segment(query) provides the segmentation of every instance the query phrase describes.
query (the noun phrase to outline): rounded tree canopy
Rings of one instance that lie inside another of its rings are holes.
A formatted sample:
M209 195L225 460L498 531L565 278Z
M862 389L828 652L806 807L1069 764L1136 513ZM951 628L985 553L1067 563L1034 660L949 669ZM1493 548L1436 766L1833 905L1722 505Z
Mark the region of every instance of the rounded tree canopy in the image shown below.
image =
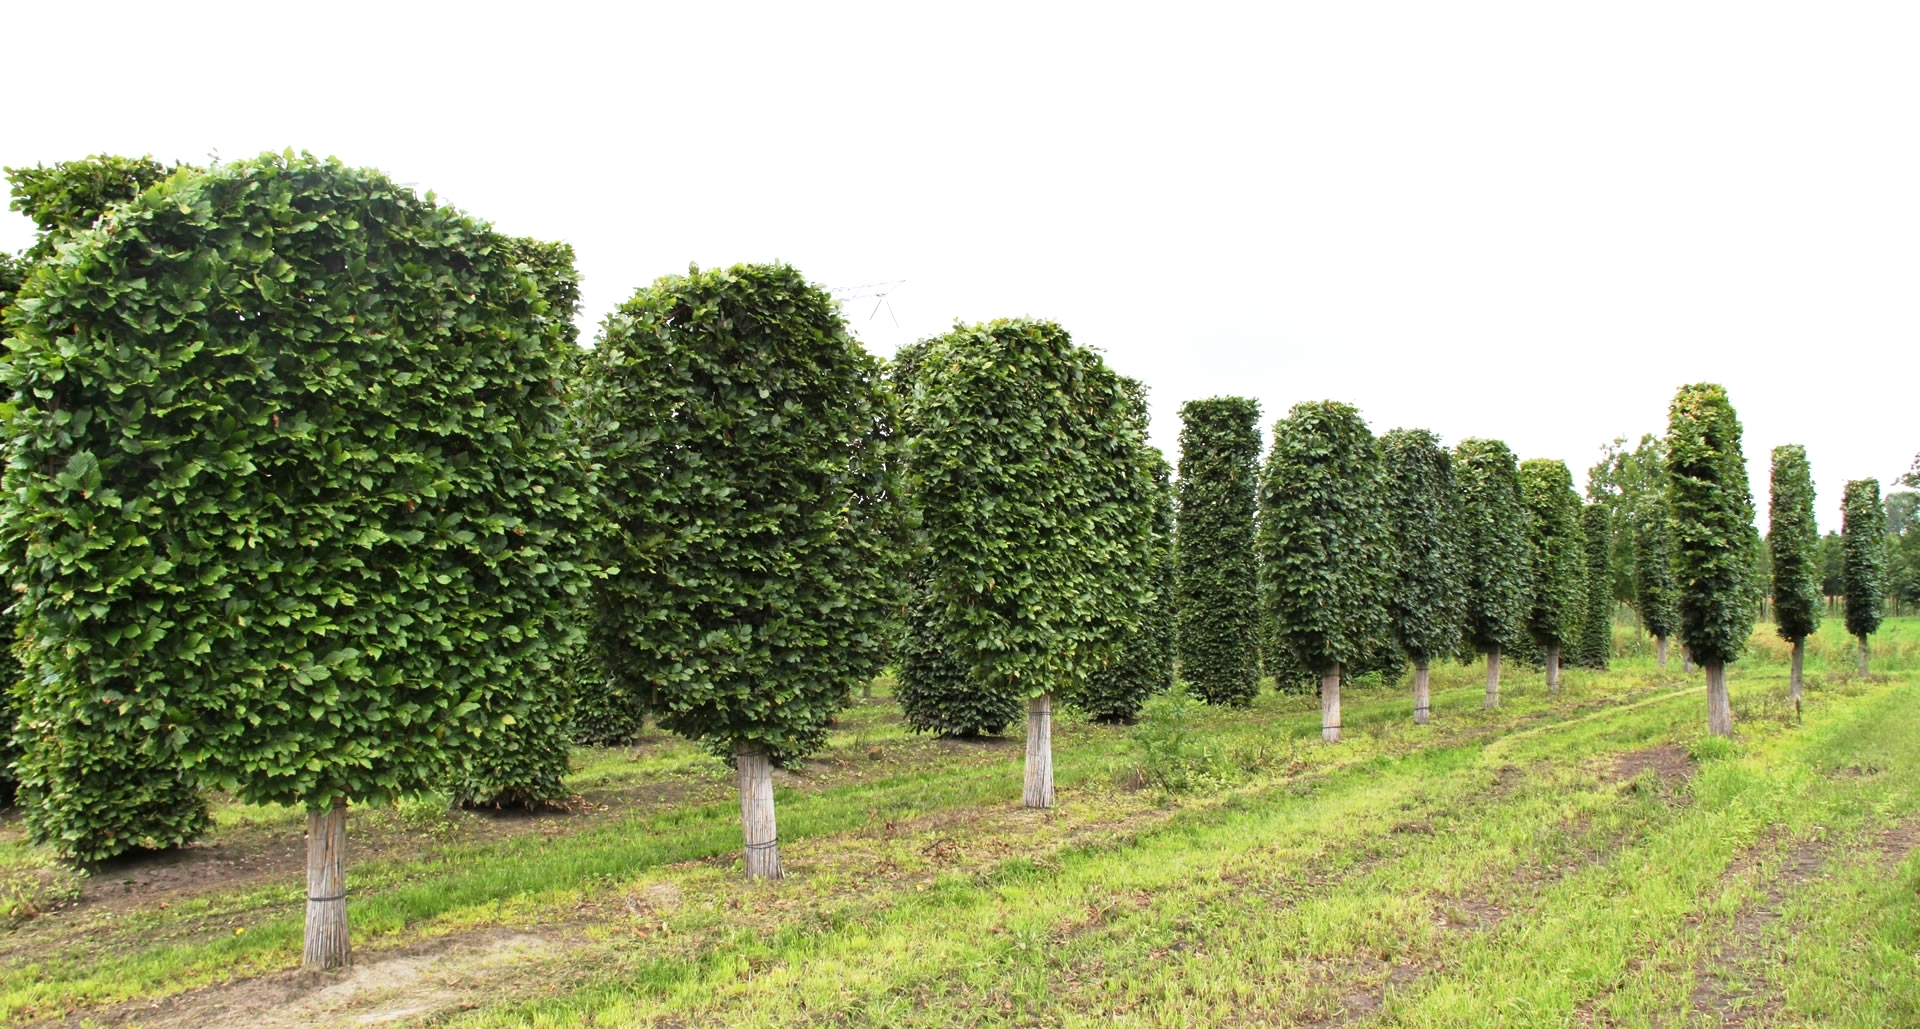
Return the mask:
M1465 551L1467 641L1478 653L1517 646L1525 640L1525 619L1529 608L1531 577L1526 506L1522 504L1516 460L1510 449L1502 441L1470 438L1456 445L1452 471L1459 491Z
M1278 643L1291 651L1295 663L1323 673L1337 664L1351 665L1376 652L1391 632L1387 609L1394 554L1384 503L1386 482L1377 443L1356 407L1326 400L1297 405L1277 423L1262 486L1260 547L1271 617L1278 621Z
M613 675L633 694L655 696L661 725L731 759L737 743L765 745L777 762L791 762L816 750L855 685L872 677L887 650L899 604L899 525L886 450L892 409L875 360L850 336L831 297L786 265L740 265L663 278L635 294L609 317L587 366L586 416L610 527L604 545L611 572L597 590L594 632Z
M1754 513L1741 446L1741 426L1722 386L1702 383L1681 387L1672 403L1666 444L1668 485L1681 638L1698 664L1721 665L1738 659L1752 630L1754 615L1751 581L1755 537Z
M371 172L288 152L174 177L122 205L41 264L16 305L14 355L4 372L20 404L7 429L18 446L6 474L5 541L27 584L20 604L29 674L73 719L117 729L253 802L330 806L336 798L376 802L430 786L464 763L476 739L529 713L517 685L547 675L570 642L565 597L584 580L576 556L583 466L567 436L556 379L564 366L565 328L548 316L538 281L491 228Z
M1824 607L1817 556L1818 538L1815 510L1815 493L1805 449L1799 445L1783 445L1772 450L1769 547L1772 563L1772 589L1777 631L1781 638L1794 643L1805 639L1817 630Z
M1176 553L1177 638L1183 677L1198 696L1213 704L1249 704L1258 689L1259 578L1255 533L1260 461L1259 404L1248 398L1216 397L1186 402L1180 412L1182 420Z
M1390 608L1397 640L1410 659L1419 662L1454 653L1459 647L1466 610L1466 551L1462 534L1459 490L1454 480L1451 455L1433 432L1417 429L1395 429L1380 439L1386 478L1386 504L1398 555Z
M1877 631L1883 616L1885 603L1886 523L1878 479L1852 480L1846 484L1843 505L1844 574L1846 605L1846 626L1850 634L1862 638Z
M1562 460L1534 459L1524 462L1519 470L1522 499L1527 509L1533 586L1527 629L1541 647L1576 644L1586 617L1586 562L1581 500L1573 487L1570 471Z
M929 581L948 643L986 688L1028 697L1054 692L1071 695L1092 671L1116 659L1128 633L1134 632L1151 583L1154 454L1145 443L1145 411L1128 382L1112 372L1096 351L1074 345L1066 331L1052 322L1019 319L956 327L921 354L908 430L908 493L921 518L930 561Z

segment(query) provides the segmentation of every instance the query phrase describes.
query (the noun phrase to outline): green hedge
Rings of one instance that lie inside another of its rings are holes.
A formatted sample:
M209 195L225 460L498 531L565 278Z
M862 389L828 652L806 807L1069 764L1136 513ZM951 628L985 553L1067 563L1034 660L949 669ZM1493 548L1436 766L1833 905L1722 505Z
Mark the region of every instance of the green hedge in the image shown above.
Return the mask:
M1260 450L1258 402L1247 398L1217 397L1187 402L1181 409L1179 496L1176 544L1177 645L1182 677L1196 696L1212 704L1247 705L1258 691L1261 610L1256 535Z
M1772 560L1772 591L1777 633L1788 642L1800 642L1813 634L1818 628L1824 608L1817 554L1818 541L1814 488L1805 449L1799 445L1787 445L1774 448L1772 455L1768 545Z
M1676 551L1673 565L1678 586L1679 635L1697 664L1722 666L1740 657L1754 622L1753 551L1757 538L1753 523L1753 508L1741 446L1741 426L1722 386L1702 383L1682 387L1671 404L1666 450L1672 528Z
M1461 499L1462 536L1466 551L1466 643L1476 654L1517 647L1528 639L1524 622L1530 608L1531 578L1527 510L1521 499L1517 463L1510 449L1501 441L1469 437L1455 447L1453 468Z
M30 831L78 858L102 858L133 844L180 842L205 821L178 800L196 776L251 802L326 808L337 799L379 803L456 778L501 729L540 711L527 698L572 644L566 597L581 587L576 531L581 509L558 388L565 339L548 318L536 279L510 258L508 242L486 226L371 172L290 152L175 176L117 208L41 265L16 305L14 357L4 372L21 405L7 426L19 449L7 473L3 535L27 585L20 607L29 680L29 786L48 790L48 804L29 814ZM159 810L151 830L129 833L116 813ZM128 760L181 774L126 775Z

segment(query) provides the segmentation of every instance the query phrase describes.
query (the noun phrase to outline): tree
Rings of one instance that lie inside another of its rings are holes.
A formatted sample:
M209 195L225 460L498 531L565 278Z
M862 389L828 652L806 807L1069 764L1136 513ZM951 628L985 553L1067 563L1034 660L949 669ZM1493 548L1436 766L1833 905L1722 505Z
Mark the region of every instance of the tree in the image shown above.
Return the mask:
M1834 608L1837 600L1846 593L1845 568L1846 558L1844 540L1839 532L1831 530L1820 538L1817 550L1820 586L1830 611Z
M1669 492L1676 552L1674 567L1679 587L1680 635L1692 658L1705 671L1708 687L1710 732L1732 735L1732 716L1725 678L1725 665L1739 658L1753 625L1751 574L1754 542L1753 508L1741 446L1741 426L1722 386L1702 383L1681 387L1671 405L1667 441Z
M1148 698L1172 688L1174 678L1176 610L1174 556L1175 502L1168 464L1155 451L1152 455L1155 459L1151 585L1139 613L1139 629L1129 636L1117 660L1090 673L1086 683L1071 700L1096 721L1131 724Z
M850 336L831 297L787 265L747 265L668 276L637 292L608 318L589 364L588 424L612 526L604 551L615 568L596 589L594 634L610 673L627 689L657 695L659 724L731 762L737 770L748 878L781 877L771 772L817 751L854 687L879 671L898 606L900 529L885 446L891 409L877 362Z
M1679 630L1679 585L1674 576L1675 545L1673 540L1671 509L1663 487L1644 496L1633 512L1635 604L1645 630L1655 637L1658 668L1667 668L1668 640Z
M539 713L523 696L573 644L565 597L583 584L575 532L581 511L558 388L564 337L548 317L538 284L489 227L368 171L289 152L175 176L108 213L104 224L42 262L23 294L6 379L22 402L7 428L19 449L6 474L4 537L26 580L20 606L38 765L89 760L113 734L155 765L223 787L247 803L300 805L309 811L307 964L331 968L348 960L343 847L347 803L384 803L463 774L500 729ZM71 851L99 856L125 841L98 838L95 825L63 813L57 836ZM86 777L43 777L100 803L146 787Z
M1342 665L1362 659L1392 633L1388 609L1395 554L1386 515L1387 483L1378 445L1357 409L1336 401L1301 403L1276 424L1261 489L1260 547L1278 639L1294 663L1314 670L1321 679L1324 741L1336 742L1341 738L1340 693Z
M1920 493L1904 491L1896 491L1885 494L1883 501L1886 530L1888 536L1904 536L1920 519Z
M0 809L12 806L18 786L15 764L20 755L15 738L17 719L15 690L24 688L20 680L20 671L10 645L14 637L14 621L11 614L11 604L0 602L0 644L5 644L5 653L0 655ZM0 338L5 336L6 314L13 296L24 282L25 264L11 254L0 251ZM10 584L14 577L10 569L0 583L11 597ZM11 404L0 404L0 420L11 414Z
M1386 513L1397 547L1389 606L1395 640L1415 667L1415 724L1428 724L1430 717L1429 663L1459 650L1466 611L1466 548L1461 536L1460 492L1454 479L1452 456L1432 432L1415 429L1395 429L1380 439L1386 486Z
M1613 531L1609 562L1612 578L1611 590L1614 601L1637 606L1638 589L1634 535L1630 528L1636 520L1636 512L1665 490L1660 438L1644 433L1633 449L1627 450L1625 438L1617 438L1604 448L1602 460L1589 469L1586 493L1589 500L1602 503L1607 507L1609 525Z
M1877 630L1883 616L1886 591L1885 572L1887 548L1884 510L1881 503L1879 481L1874 479L1848 481L1844 492L1842 537L1844 542L1845 566L1846 627L1858 642L1860 675L1868 674L1868 637Z
M1176 554L1177 637L1182 676L1195 694L1211 704L1246 706L1257 692L1260 623L1259 572L1255 534L1260 452L1258 401L1235 397L1218 397L1188 402L1181 407L1182 421Z
M1487 655L1486 708L1495 708L1498 702L1502 650L1519 644L1525 639L1525 620L1532 591L1527 510L1521 499L1517 463L1511 451L1502 441L1470 438L1456 445L1453 467L1461 498L1462 536L1466 546L1466 640L1476 653Z
M1772 564L1771 586L1777 633L1792 646L1790 694L1797 707L1802 695L1805 640L1818 629L1822 606L1817 561L1818 535L1815 514L1815 491L1805 450L1801 445L1783 445L1772 450L1768 546Z
M1522 463L1519 469L1521 495L1528 512L1532 587L1527 625L1531 637L1544 653L1546 683L1551 690L1558 690L1562 649L1578 642L1586 611L1585 539L1581 524L1581 504L1566 465L1558 460L1534 459Z
M1586 613L1582 621L1578 660L1585 667L1604 670L1609 664L1613 644L1614 578L1611 563L1614 547L1610 506L1596 501L1587 504L1582 513L1585 556Z
M907 435L907 494L920 517L930 561L928 587L946 644L985 691L1010 693L1028 700L1028 741L1024 803L1047 808L1054 803L1050 737L1053 695L1073 696L1093 672L1116 658L1137 622L1151 582L1154 456L1146 444L1144 411L1127 381L1114 374L1096 352L1076 345L1057 323L1021 319L957 327L933 343L919 373Z

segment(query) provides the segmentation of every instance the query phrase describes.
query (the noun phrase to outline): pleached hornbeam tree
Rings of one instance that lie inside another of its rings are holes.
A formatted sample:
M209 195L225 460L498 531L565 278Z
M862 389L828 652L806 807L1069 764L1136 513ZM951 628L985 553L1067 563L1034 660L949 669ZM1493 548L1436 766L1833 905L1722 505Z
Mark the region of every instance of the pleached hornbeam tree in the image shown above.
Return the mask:
M1614 551L1612 523L1609 506L1599 501L1587 503L1582 513L1585 548L1586 605L1581 627L1578 659L1581 666L1603 670L1607 668L1611 657L1614 602L1612 556Z
M1357 409L1346 404L1328 401L1298 404L1277 423L1262 482L1260 534L1261 562L1278 641L1293 662L1318 674L1321 684L1324 741L1338 742L1342 727L1340 701L1342 667L1372 653L1392 632L1388 606L1395 552L1385 506L1387 486L1379 446Z
M1784 445L1772 450L1768 544L1772 560L1772 593L1777 634L1791 645L1790 696L1797 709L1802 699L1805 640L1818 629L1823 606L1817 563L1818 534L1815 513L1815 493L1805 449L1799 445Z
M1869 670L1869 638L1878 628L1884 614L1886 590L1885 574L1887 546L1885 512L1881 502L1879 482L1875 479L1848 481L1844 492L1842 537L1844 545L1845 619L1847 630L1858 642L1858 673L1865 676Z
M1678 600L1679 587L1674 575L1674 542L1663 465L1660 486L1640 498L1632 513L1635 604L1645 630L1655 638L1657 665L1663 672L1668 666L1669 639L1676 634L1679 624Z
M902 527L890 480L891 401L880 380L880 366L849 333L832 298L788 265L740 265L665 277L639 291L608 318L588 366L587 423L611 530L600 549L613 572L596 587L594 636L610 671L628 689L654 696L660 726L701 744L737 770L746 872L750 880L781 877L771 771L823 746L831 720L882 665L900 606Z
M1585 542L1581 524L1581 504L1566 465L1558 460L1532 459L1520 465L1521 494L1528 510L1532 584L1527 629L1544 656L1546 686L1551 690L1558 690L1563 650L1578 641L1586 610Z
M1486 689L1484 707L1490 710L1498 705L1502 652L1525 641L1525 620L1529 607L1531 577L1527 510L1521 498L1517 465L1511 450L1501 441L1471 438L1455 446L1453 471L1460 498L1461 537L1465 548L1466 644L1486 658Z
M1414 667L1414 722L1428 725L1431 716L1429 663L1459 650L1466 611L1466 547L1462 535L1461 498L1453 475L1451 455L1434 434L1425 430L1395 429L1380 439L1386 482L1385 504L1396 547L1396 560L1389 604L1395 638Z
M1247 398L1217 397L1187 402L1181 409L1179 499L1176 534L1177 644L1183 678L1193 693L1211 704L1243 706L1251 702L1258 689L1260 602L1255 530L1258 499L1260 448L1258 402Z
M1666 443L1668 487L1673 532L1681 639L1689 659L1703 668L1708 684L1709 730L1729 737L1734 729L1724 667L1739 657L1753 628L1752 552L1756 543L1752 503L1741 446L1741 427L1723 387L1712 383L1683 386L1672 402Z

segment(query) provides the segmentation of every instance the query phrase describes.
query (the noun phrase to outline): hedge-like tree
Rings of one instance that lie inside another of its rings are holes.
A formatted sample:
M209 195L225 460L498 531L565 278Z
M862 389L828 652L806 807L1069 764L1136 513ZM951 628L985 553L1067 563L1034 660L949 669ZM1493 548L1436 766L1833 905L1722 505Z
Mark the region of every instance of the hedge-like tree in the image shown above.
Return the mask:
M1138 630L1129 636L1118 659L1090 674L1085 685L1073 696L1073 703L1095 720L1110 723L1132 723L1147 699L1172 687L1175 661L1174 643L1176 614L1174 556L1175 504L1169 466L1155 450L1153 535L1149 593L1143 598Z
M1681 387L1672 403L1666 444L1669 499L1676 550L1674 567L1679 589L1680 636L1692 661L1702 666L1708 683L1710 732L1732 735L1732 716L1725 678L1725 665L1739 657L1752 630L1754 615L1750 578L1755 535L1752 503L1741 446L1741 426L1722 386L1703 383Z
M1531 573L1527 510L1521 498L1517 463L1511 450L1501 441L1469 437L1455 447L1453 470L1460 497L1463 542L1466 550L1466 642L1487 660L1485 707L1491 709L1498 705L1502 650L1524 643L1531 592Z
M1669 639L1679 630L1679 585L1674 576L1675 545L1673 540L1671 511L1664 482L1666 470L1660 468L1661 486L1643 497L1633 510L1634 579L1637 609L1646 631L1655 637L1658 668L1667 668Z
M1260 473L1259 402L1237 397L1217 397L1187 402L1181 409L1182 419L1177 536L1178 647L1182 676L1194 693L1210 704L1249 705L1258 689L1260 609L1259 569L1255 531Z
M1092 350L1077 346L1057 323L1020 319L957 327L933 343L918 378L907 440L907 494L920 516L930 560L928 583L945 642L984 690L1028 699L1028 735L1024 803L1032 808L1052 806L1051 717L1053 695L1073 696L1095 670L1116 659L1137 621L1151 584L1154 455L1145 443L1146 421L1132 389Z
M1343 403L1324 401L1298 404L1276 424L1261 489L1260 547L1279 643L1291 652L1291 661L1316 671L1321 679L1324 741L1340 740L1340 692L1342 665L1356 662L1391 636L1390 587L1396 557L1387 517L1387 484L1379 446L1357 409Z
M557 380L566 346L533 278L489 227L368 171L288 153L174 177L110 212L103 225L41 264L22 295L7 378L21 404L7 427L18 448L6 475L4 536L26 579L20 606L40 761L83 761L112 734L250 802L297 805L309 810L307 964L330 968L348 960L343 853L346 804L387 802L463 774L497 729L538 714L521 690L547 676L571 642L565 595L583 584L573 534L580 516ZM106 805L149 786L71 775L62 784ZM97 855L120 842L100 839L88 821L56 826L69 850Z
M1582 511L1582 525L1585 544L1585 592L1586 610L1581 622L1578 659L1582 666L1602 670L1607 668L1611 657L1614 602L1614 578L1612 566L1613 534L1610 504L1591 500Z
M1845 561L1846 628L1858 641L1859 674L1866 675L1869 668L1869 636L1877 630L1883 617L1886 591L1885 572L1887 547L1885 513L1881 503L1878 479L1849 480L1844 491L1842 535Z
M749 878L780 877L771 767L801 760L824 744L830 721L883 661L899 602L897 556L901 549L886 446L891 408L876 362L849 333L832 298L786 265L743 265L662 278L629 299L607 319L588 367L590 441L611 518L603 550L614 566L596 588L594 634L611 672L625 688L658 696L658 723L731 761L737 770Z
M1581 521L1581 502L1564 461L1533 458L1521 464L1519 471L1522 497L1528 511L1532 582L1527 628L1534 641L1543 650L1546 685L1557 691L1563 650L1578 643L1586 613L1586 546Z
M1805 640L1817 630L1822 612L1817 552L1818 536L1815 509L1815 491L1805 450L1801 445L1783 445L1772 450L1768 546L1772 561L1772 595L1778 636L1792 644L1790 695L1797 706L1802 696Z
M1386 481L1386 513L1397 548L1389 605L1395 639L1415 668L1414 722L1427 725L1430 719L1430 661L1459 651L1466 612L1466 545L1462 537L1461 496L1453 475L1452 456L1431 431L1415 429L1396 429L1382 436L1380 443Z
M18 783L15 766L20 753L15 737L17 714L16 689L21 688L19 667L11 649L15 626L10 603L0 602L0 648L6 651L0 654L0 810L11 806L15 798ZM25 263L11 254L0 251L0 338L6 334L6 313L13 297L24 281ZM13 575L10 571L4 576L0 576L0 587L10 597ZM0 406L0 418L6 414L5 408Z
M113 719L101 720L63 707L57 699L39 704L11 654L0 660L11 692L0 708L0 779L9 784L24 776L21 792L29 836L74 859L93 862L133 848L164 848L187 843L210 825L210 815L197 781L183 770L180 757ZM115 205L129 201L170 173L152 159L100 156L48 166L10 169L12 207L35 221L37 241L2 272L9 294L19 291L35 263L56 256L59 244L90 228ZM15 553L9 552L8 597L21 581ZM15 625L9 615L3 639L12 642ZM0 319L0 337L11 333Z

